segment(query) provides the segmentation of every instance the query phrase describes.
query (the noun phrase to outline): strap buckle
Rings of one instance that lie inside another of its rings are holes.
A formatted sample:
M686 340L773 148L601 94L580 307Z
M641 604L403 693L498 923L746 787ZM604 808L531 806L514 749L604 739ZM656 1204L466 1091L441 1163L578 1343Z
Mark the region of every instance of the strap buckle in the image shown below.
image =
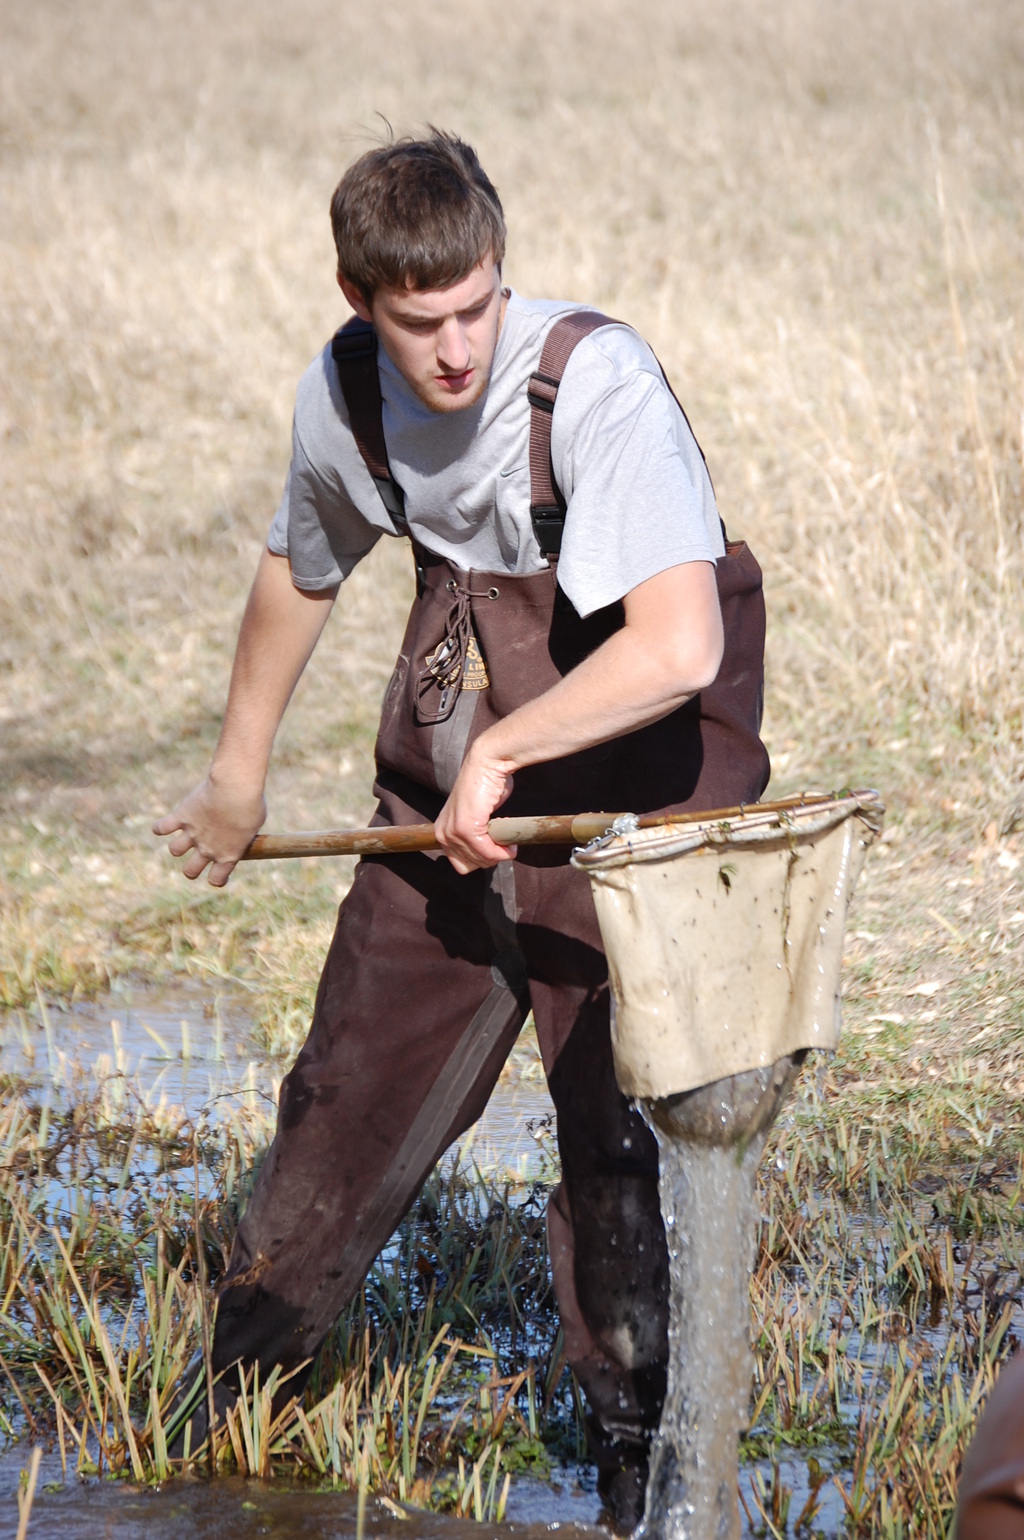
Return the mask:
M552 556L560 553L564 529L565 515L564 509L557 505L531 506L530 513L534 533L543 555Z
M559 382L538 372L530 376L527 391L527 395L530 405L548 413L553 413Z

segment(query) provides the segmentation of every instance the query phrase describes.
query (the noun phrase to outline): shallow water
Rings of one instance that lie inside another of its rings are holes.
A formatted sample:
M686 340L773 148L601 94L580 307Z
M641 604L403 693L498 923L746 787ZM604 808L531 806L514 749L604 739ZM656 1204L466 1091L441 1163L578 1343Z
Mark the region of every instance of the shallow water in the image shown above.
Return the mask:
M276 1084L287 1065L266 1056L250 1032L250 996L241 990L191 984L162 992L136 988L66 1011L51 1007L45 1021L20 1013L0 1019L0 1070L28 1074L55 1106L74 1095L77 1064L87 1078L134 1076L150 1098L192 1110L237 1106L238 1097L256 1099L269 1111ZM746 1277L756 1229L756 1213L741 1220L744 1182L752 1194L752 1170L721 1164L735 1158L699 1147L665 1150L666 1213L676 1213L673 1265L682 1270L677 1299L694 1303L690 1317L682 1305L673 1317L674 1363L669 1405L677 1431L660 1439L659 1455L678 1439L680 1468L701 1460L708 1439L721 1450L747 1414L750 1360L747 1344ZM201 1540L218 1536L297 1533L329 1536L355 1534L355 1499L349 1494L321 1493L283 1483L171 1483L162 1491L139 1491L122 1482L70 1480L62 1490L43 1491L44 1483L60 1482L60 1457L47 1453L29 1536L126 1536L153 1530L153 1540L187 1534ZM505 1164L531 1175L545 1163L532 1129L551 1112L536 1057L525 1051L516 1054L484 1117L461 1143L484 1168ZM556 1473L551 1482L513 1477L507 1517L519 1524L543 1525L595 1524L599 1509L591 1470ZM720 1540L720 1536L765 1534L741 1516L739 1529L687 1529L685 1505L694 1501L665 1462L648 1531L675 1540ZM810 1492L806 1451L775 1443L776 1468L766 1459L740 1466L738 1487L755 1515L757 1482L763 1493L775 1476L791 1493L791 1514L799 1514ZM426 1514L404 1521L371 1500L365 1512L367 1533L454 1536L466 1526L448 1517ZM889 1230L881 1218L850 1221L846 1253L884 1273ZM15 1484L31 1453L27 1440L0 1455L0 1535L16 1531ZM742 1282L742 1310L729 1306L740 1333L731 1347L702 1313L709 1298L722 1313L731 1253ZM842 1500L828 1475L813 1522L815 1533L838 1535L844 1523ZM845 1348L864 1365L868 1385L892 1344L860 1340L851 1330ZM704 1407L714 1386L725 1387L726 1410L689 1432L684 1419ZM831 1471L844 1469L844 1451L825 1445L812 1451ZM856 1426L864 1401L843 1399L837 1410L852 1429ZM949 1327L933 1321L936 1354L942 1353ZM706 1230L691 1224L695 1204L707 1206ZM122 1155L114 1150L110 1175L116 1184ZM1024 1333L1022 1305L1011 1326ZM920 1339L931 1339L923 1320L916 1327ZM59 1185L62 1168L58 1162L49 1179ZM189 1166L181 1177L191 1189L194 1174ZM155 1180L174 1181L175 1172L163 1172ZM736 1480L734 1433L731 1477Z
M127 988L96 1001L0 1016L0 1072L27 1078L37 1087L40 1100L56 1108L76 1100L76 1090L105 1085L113 1098L140 1099L151 1109L216 1120L244 1100L270 1117L287 1061L269 1057L251 1031L250 997L242 990L186 984L167 989ZM260 1535L355 1536L360 1528L356 1496L285 1481L173 1481L160 1488L138 1488L124 1481L64 1478L57 1450L45 1451L28 1531L32 1540L61 1540L70 1533L85 1540L146 1535L148 1540L244 1538ZM482 1118L459 1141L460 1156L488 1170L498 1167L532 1178L550 1161L552 1108L538 1060L527 1042L511 1059ZM557 1469L548 1483L525 1475L512 1479L505 1524L483 1526L496 1536L601 1535L594 1527L600 1507L590 1470ZM413 1509L404 1517L368 1497L361 1526L366 1534L457 1540L458 1535L482 1535L480 1525ZM0 1535L17 1529L17 1487L31 1455L28 1438L0 1453ZM48 1180L56 1186L63 1180L58 1166Z
M252 996L241 987L209 986L186 981L162 989L128 985L95 1001L46 1005L41 1011L0 1014L0 1071L37 1080L44 1095L72 1095L76 1080L128 1084L152 1110L179 1108L189 1119L204 1115L215 1122L243 1101L272 1117L281 1080L291 1060L270 1055L252 1032ZM500 1165L527 1177L539 1174L553 1109L538 1060L528 1047L513 1054L482 1118L459 1140L459 1148L484 1168Z
M153 1105L163 1099L193 1115L225 1085L241 1086L251 1065L262 1090L269 1089L274 1066L252 1037L248 998L242 990L210 989L185 982L166 989L128 988L92 1001L46 1004L40 1011L11 1013L0 1019L0 1071L34 1077L55 1090L72 1090L78 1072L98 1077L121 1075L135 1079Z
M312 1540L351 1540L360 1533L415 1540L477 1540L490 1536L519 1540L542 1540L553 1533L571 1540L608 1540L605 1532L596 1527L597 1497L579 1487L568 1473L560 1486L523 1479L512 1485L507 1522L483 1524L418 1510L393 1510L368 1496L361 1525L356 1495L280 1481L268 1482L229 1476L213 1482L180 1478L161 1487L142 1488L118 1481L63 1482L59 1456L53 1450L43 1458L29 1526L29 1540L136 1540L142 1534L146 1540L254 1540L260 1536L285 1537L302 1536ZM0 1534L14 1534L17 1524L17 1486L28 1455L19 1447L0 1457Z

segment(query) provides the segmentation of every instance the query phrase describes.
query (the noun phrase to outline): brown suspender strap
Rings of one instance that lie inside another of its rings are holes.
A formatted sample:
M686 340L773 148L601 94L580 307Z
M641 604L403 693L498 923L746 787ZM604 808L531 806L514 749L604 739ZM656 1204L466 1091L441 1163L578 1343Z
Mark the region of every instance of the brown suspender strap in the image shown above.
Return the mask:
M598 312L579 311L562 318L555 323L547 337L538 369L530 378L528 392L531 409L530 441L531 517L536 537L544 555L551 559L559 554L565 519L566 503L555 481L551 457L551 439L552 417L558 388L571 353L579 341L603 325L620 324ZM707 470L706 460L683 408L662 368L662 378L685 420Z
M332 341L332 355L336 363L355 443L375 483L391 519L400 534L409 533L404 511L404 495L390 468L383 428L381 391L377 363L377 338L373 325L353 316L336 334Z
M550 559L557 557L560 548L567 504L555 480L551 457L552 416L558 388L568 360L579 341L601 326L614 323L607 317L595 311L578 311L558 319L548 334L537 371L531 375L528 386L528 397L531 409L530 436L531 520L542 553Z

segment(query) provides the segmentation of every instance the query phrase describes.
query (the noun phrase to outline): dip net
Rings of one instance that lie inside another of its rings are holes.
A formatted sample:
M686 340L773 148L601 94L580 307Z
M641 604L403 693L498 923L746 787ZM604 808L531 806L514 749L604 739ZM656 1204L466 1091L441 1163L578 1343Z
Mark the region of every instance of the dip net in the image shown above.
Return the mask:
M572 862L589 876L607 956L613 1004L612 1030L617 1078L626 1095L659 1099L770 1064L803 1048L835 1049L840 1031L840 973L846 912L868 848L880 829L885 810L876 791L801 798L640 828L623 818L608 835L575 852Z

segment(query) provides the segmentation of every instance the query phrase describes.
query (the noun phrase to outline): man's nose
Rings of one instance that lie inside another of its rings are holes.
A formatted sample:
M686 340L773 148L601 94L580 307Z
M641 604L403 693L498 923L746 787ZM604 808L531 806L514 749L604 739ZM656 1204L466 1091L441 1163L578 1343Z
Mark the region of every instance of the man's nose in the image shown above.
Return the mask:
M438 363L450 373L459 373L470 367L471 353L466 332L457 318L453 317L443 323L438 333L437 350Z

